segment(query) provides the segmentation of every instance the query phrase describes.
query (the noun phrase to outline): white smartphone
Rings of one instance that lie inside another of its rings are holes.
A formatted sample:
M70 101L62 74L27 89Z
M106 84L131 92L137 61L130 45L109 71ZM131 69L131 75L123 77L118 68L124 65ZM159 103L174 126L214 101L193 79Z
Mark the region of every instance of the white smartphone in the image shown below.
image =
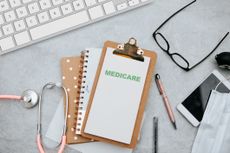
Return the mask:
M183 102L177 105L177 108L180 113L194 126L197 127L200 123L203 117L208 101L211 90L215 89L216 87L220 82L220 81L224 81L218 86L217 91L222 92L230 92L230 84L219 72L215 70L187 97Z

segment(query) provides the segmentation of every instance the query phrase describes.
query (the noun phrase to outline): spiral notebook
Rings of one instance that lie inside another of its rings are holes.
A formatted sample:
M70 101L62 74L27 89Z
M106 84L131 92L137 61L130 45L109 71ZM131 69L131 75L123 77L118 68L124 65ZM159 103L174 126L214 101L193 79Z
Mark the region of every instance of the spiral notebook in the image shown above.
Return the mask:
M105 43L97 70L95 74L95 77L83 122L82 131L81 135L91 139L119 145L124 147L133 148L135 147L137 142L146 103L151 82L152 76L156 61L156 53L148 50L144 50L144 61L140 61L122 56L114 54L114 50L120 45L114 42L109 41ZM131 48L138 48L132 45Z
M80 95L80 99L79 103L77 119L76 130L76 134L81 134L81 130L83 121L85 116L86 109L88 104L90 93L94 80L98 65L100 60L102 49L92 48L88 48L90 49L86 49L86 51L82 52L82 56L81 56L83 60L82 70Z
M86 103L89 96L90 89L92 85L96 71L99 61L101 53L101 49L91 48L81 52L81 56L69 57L62 58L61 62L62 80L63 84L67 89L69 96L69 105L67 123L67 143L70 144L89 142L93 141L90 139L85 138L80 135L79 136L80 132L82 121L84 118L85 111L87 103ZM92 60L90 61L94 61L93 64L87 60L90 59ZM86 75L88 79L86 79Z

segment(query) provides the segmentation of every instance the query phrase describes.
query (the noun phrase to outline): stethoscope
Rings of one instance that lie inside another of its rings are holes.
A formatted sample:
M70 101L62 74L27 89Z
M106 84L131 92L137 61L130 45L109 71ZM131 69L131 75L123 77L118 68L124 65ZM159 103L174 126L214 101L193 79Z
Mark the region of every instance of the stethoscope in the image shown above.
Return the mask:
M0 95L0 99L11 100L17 100L21 101L24 107L27 108L32 108L38 104L38 112L37 131L37 145L40 153L45 153L42 143L42 140L41 135L42 137L41 130L41 104L43 97L44 92L46 88L50 89L54 87L56 87L60 88L64 91L65 95L66 109L65 112L65 119L62 134L62 138L60 142L56 147L57 147L61 144L60 148L58 152L58 153L62 153L64 150L66 142L66 138L67 122L67 114L69 101L68 97L68 93L65 87L64 87L60 84L56 84L51 82L46 84L45 84L42 89L42 91L40 97L39 96L37 92L33 90L27 90L23 92L21 96L15 95Z
M40 96L38 106L38 113L37 130L37 138L36 138L38 149L40 153L45 153L43 146L42 141L41 126L42 128L41 121L41 104L43 99L43 95L45 91L45 89L52 89L53 87L57 87L63 90L65 94L65 104L66 102L65 109L65 117L63 129L62 133L62 137L60 142L55 148L59 146L60 146L58 153L62 153L64 150L66 142L66 138L67 122L67 116L69 100L68 97L68 93L65 87L64 87L60 84L56 84L51 82L46 84L45 84L42 89L41 95Z
M0 99L13 100L17 100L21 101L24 107L27 108L31 108L37 105L37 104L39 100L39 95L33 90L27 90L23 92L21 96L13 95L0 95Z

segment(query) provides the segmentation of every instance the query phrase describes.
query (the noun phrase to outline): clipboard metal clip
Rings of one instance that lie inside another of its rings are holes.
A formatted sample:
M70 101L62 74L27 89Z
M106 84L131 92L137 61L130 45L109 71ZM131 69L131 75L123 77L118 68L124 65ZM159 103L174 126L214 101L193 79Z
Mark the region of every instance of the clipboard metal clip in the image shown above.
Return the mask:
M137 40L133 37L129 39L127 43L122 44L118 44L116 49L113 52L113 54L121 55L130 57L130 58L140 61L144 62L144 56L143 58L144 52L141 48L140 49L137 45Z

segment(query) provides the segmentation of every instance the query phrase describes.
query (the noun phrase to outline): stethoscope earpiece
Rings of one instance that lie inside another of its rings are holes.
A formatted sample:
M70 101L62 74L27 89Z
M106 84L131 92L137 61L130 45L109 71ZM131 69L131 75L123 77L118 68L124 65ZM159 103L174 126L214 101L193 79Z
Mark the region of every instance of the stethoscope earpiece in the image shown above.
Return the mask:
M31 108L37 105L39 100L39 96L38 93L33 90L27 90L23 92L21 97L22 97L21 101L22 101L24 107L27 108Z

